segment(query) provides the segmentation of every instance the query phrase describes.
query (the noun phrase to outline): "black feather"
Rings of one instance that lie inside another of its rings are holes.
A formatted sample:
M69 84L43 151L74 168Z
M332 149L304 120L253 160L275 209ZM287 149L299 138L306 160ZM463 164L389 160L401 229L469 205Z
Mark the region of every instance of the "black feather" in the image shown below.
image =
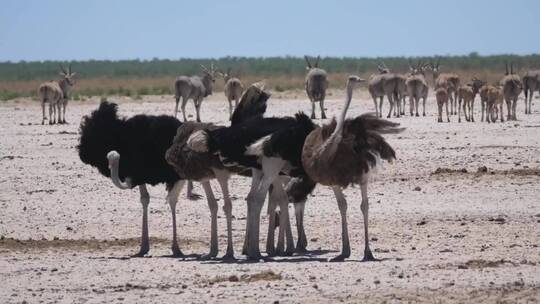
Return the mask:
M165 182L170 188L179 178L172 168L165 160L165 152L171 145L177 129L181 126L181 122L170 116L164 116L138 115L128 119L118 117L116 103L102 102L99 107L88 116L83 117L80 127L80 139L77 147L81 161L98 169L102 175L109 177L110 173L108 166L107 153L115 149L120 154L119 175L122 180L129 176L134 185L148 184L153 185Z
M231 121L231 125L239 124L253 118L262 118L266 110L267 106L267 101L271 95L269 93L264 91L257 87L252 85L246 91L242 96L240 101L238 105L235 109L232 116Z

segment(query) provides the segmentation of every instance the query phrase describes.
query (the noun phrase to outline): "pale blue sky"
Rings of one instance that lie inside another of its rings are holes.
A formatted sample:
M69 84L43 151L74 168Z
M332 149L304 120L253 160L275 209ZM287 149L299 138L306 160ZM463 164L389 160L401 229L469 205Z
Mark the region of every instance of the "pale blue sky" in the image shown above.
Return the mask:
M201 58L231 56L271 56L315 54L326 56L411 56L449 54L461 55L475 51L483 55L496 54L525 54L540 53L540 0L488 0L474 1L458 0L432 1L424 0L350 1L282 0L253 1L245 0L211 1L207 0L187 1L159 0L148 1L126 0L65 1L3 0L0 15L0 61L69 60L102 59Z

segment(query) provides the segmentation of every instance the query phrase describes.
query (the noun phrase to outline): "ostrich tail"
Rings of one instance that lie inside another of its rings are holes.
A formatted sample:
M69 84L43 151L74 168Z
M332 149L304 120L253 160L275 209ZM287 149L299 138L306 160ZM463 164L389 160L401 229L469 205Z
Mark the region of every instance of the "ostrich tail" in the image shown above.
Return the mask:
M266 111L267 105L267 101L271 95L262 88L256 85L251 85L242 96L240 101L238 105L235 109L232 116L231 121L231 125L239 124L251 118L256 117L262 117Z
M404 128L399 128L400 124L383 119L378 118L374 113L367 113L353 119L353 125L359 125L356 127L362 127L367 131L371 131L376 132L380 134L394 134L402 132L406 129Z
M299 113L295 114L295 118L296 120L302 128L303 129L308 133L315 129L317 127L316 126L310 117L309 117L303 112L297 112Z
M405 130L405 128L399 128L399 123L395 123L390 121L378 118L372 113L367 113L349 121L347 128L349 132L354 134L356 139L355 148L358 151L363 150L369 152L368 160L372 167L376 166L379 158L391 162L396 156L394 149L388 143L381 134L396 134Z

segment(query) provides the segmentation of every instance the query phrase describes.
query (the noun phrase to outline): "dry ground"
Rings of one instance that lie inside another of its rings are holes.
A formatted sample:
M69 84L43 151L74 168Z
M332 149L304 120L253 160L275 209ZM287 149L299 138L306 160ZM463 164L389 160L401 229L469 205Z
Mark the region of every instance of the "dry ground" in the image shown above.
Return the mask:
M97 102L73 103L68 108L68 125L40 126L41 113L37 103L12 101L0 107L0 303L69 303L258 302L417 302L538 302L540 298L540 113L537 107L532 115L524 115L520 99L518 122L495 123L458 123L454 116L451 123L437 123L434 100L429 98L427 117L406 117L398 119L407 129L404 133L387 137L399 155L396 163L385 167L370 185L370 228L372 249L381 262L362 263L363 235L359 188L347 188L349 227L353 252L352 257L344 263L328 263L327 259L338 254L341 247L338 209L331 191L319 186L306 204L306 224L310 254L257 263L185 260L166 257L170 252L171 221L163 186L151 188L151 211L150 216L151 256L146 258L127 258L138 249L141 210L137 190L125 191L117 189L94 169L81 163L75 150L79 119L97 107ZM209 214L205 200L188 201L182 192L178 209L181 247L185 253L204 253L208 250ZM234 197L234 233L238 257L245 223L245 197L250 182L245 178L233 177L231 187ZM172 97L154 96L138 102L121 101L120 113L124 115L170 113L173 108ZM289 115L311 107L300 93L288 99L273 98L269 107L269 115ZM219 95L202 105L202 120L226 123L227 105ZM349 116L372 110L372 102L361 92L355 96ZM341 109L341 97L333 95L326 106L331 117ZM225 220L220 213L219 229L221 255L225 247ZM476 172L485 165L488 172ZM217 196L221 197L218 186L214 185ZM187 111L194 112L191 103Z

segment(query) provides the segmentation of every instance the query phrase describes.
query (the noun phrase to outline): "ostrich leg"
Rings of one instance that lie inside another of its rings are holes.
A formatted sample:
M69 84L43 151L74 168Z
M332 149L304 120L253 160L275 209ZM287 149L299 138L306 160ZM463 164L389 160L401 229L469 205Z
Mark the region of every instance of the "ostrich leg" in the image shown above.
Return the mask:
M211 233L210 248L210 252L202 257L202 259L206 259L215 258L218 253L217 227L217 216L218 206L210 184L207 180L206 182L202 182L202 185L206 194L211 215Z
M283 185L282 178L278 176L274 182L276 194L279 204L280 208L280 221L278 242L277 247L277 251L278 255L284 255L289 256L294 253L294 241L293 239L288 210L289 202L287 195L284 190ZM286 250L284 247L284 243L286 239Z
M166 199L169 205L171 210L173 230L172 247L171 246L172 252L172 257L180 257L184 256L179 247L177 240L177 236L176 213L176 206L178 199L179 194L185 184L185 180L181 180L176 182L168 192Z
M276 256L275 239L276 217L276 212L278 200L277 201L275 186L273 185L269 190L268 211L267 211L269 222L268 227L266 247L266 251L269 256ZM281 225L283 223L280 223L280 227Z
M228 260L234 259L234 251L232 231L232 204L229 192L228 185L229 175L227 172L219 170L214 170L214 172L222 191L224 202L223 210L226 216L227 226L227 246L226 253L223 257L223 259Z
M294 203L296 221L298 237L296 248L296 252L303 253L307 252L307 239L304 228L303 222L304 216L305 202L300 202L302 203Z
M247 209L248 211L246 215L246 223L245 236L243 245L242 254L247 255L248 251L247 252L248 247L248 243L249 223L249 208L250 210L249 202L247 202ZM250 189L255 189L258 184L262 178L262 171L261 171L257 169L252 169L252 176L251 185Z
M262 207L267 193L270 186L278 176L284 164L283 160L279 158L262 158L262 168L263 173L262 178L259 183L257 183L255 189L251 189L248 195L248 215L249 219L248 240L248 259L258 259L261 257L259 247L259 239L260 217Z
M142 224L142 228L141 243L139 252L133 255L133 257L141 257L148 253L149 249L149 244L148 221L148 206L150 201L150 197L145 184L139 186L140 197L140 201L142 205L143 211Z
M368 213L369 207L367 191L367 182L361 184L362 201L361 205L361 209L363 216L364 223L365 241L365 245L364 256L363 261L374 261L376 260L373 255L369 246L368 222Z
M330 260L333 261L342 261L350 256L350 252L351 252L349 239L348 232L347 217L346 213L347 209L347 203L341 188L339 187L333 187L333 189L338 205L341 216L342 230L342 251L340 255Z
M193 183L192 181L188 181L187 186L187 191L186 195L189 200L197 200L201 198L201 195L198 194L193 192Z

